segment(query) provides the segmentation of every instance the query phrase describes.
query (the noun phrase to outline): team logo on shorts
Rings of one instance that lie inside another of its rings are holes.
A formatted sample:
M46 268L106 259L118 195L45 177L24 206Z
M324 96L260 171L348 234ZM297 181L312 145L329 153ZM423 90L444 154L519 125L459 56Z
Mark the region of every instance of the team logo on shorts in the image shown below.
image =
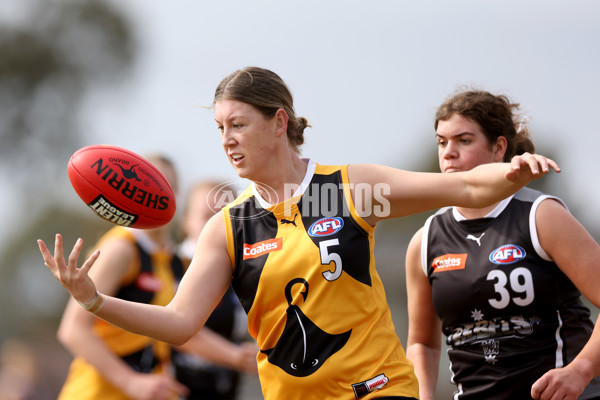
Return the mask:
M338 217L326 217L318 220L312 224L308 230L308 235L315 237L319 237L328 236L336 233L342 229L344 222L342 218Z
M490 252L489 261L498 265L507 265L515 263L523 259L526 255L525 250L521 247L517 245L511 244L507 244L495 249L491 254Z

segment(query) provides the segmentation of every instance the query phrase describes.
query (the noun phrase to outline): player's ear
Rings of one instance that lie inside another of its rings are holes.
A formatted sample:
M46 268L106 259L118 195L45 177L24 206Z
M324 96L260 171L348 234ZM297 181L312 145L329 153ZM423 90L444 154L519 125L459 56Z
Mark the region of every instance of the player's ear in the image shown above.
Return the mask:
M493 147L493 151L494 161L497 162L501 162L504 160L504 156L507 150L507 141L506 137L502 136L499 136L496 141L496 142Z
M279 136L283 135L287 136L287 130L289 118L288 114L286 113L284 109L280 108L276 111L275 117L276 129L276 135Z

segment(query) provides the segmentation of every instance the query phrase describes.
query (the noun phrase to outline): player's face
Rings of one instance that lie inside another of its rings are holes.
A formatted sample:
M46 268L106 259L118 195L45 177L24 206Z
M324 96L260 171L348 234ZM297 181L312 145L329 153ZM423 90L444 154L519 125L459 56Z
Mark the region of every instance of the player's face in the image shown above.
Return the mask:
M220 100L215 105L215 116L218 127L221 132L222 144L230 162L240 177L255 180L262 169L266 168L266 161L269 155L275 153L275 146L276 124L275 119L268 119L254 107L246 103L235 100Z
M478 123L465 118L459 114L454 114L447 120L439 121L436 135L438 147L438 151L439 165L442 172L450 172L467 171L481 164L502 161L504 154L502 143L498 144L490 145L487 140Z

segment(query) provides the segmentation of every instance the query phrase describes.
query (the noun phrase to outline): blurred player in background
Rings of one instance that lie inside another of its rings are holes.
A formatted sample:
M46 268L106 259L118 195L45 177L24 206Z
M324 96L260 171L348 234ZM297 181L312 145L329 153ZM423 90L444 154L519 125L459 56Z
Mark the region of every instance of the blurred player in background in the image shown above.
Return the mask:
M175 380L167 364L170 357L170 346L145 336L137 335L115 327L85 311L71 298L68 303L58 330L58 338L74 357L65 383L59 396L59 400L172 400L188 393L186 387ZM145 230L120 227L114 227L101 238L96 247L103 252L103 259L95 265L90 274L101 290L116 297L142 303L165 305L169 303L184 272L183 262L175 255L176 246L172 238L172 224L167 224L159 228ZM175 167L168 158L158 155L145 157L163 173L176 193L178 184Z
M446 335L453 382L457 385L456 399L575 399L583 393L582 399L600 398L600 381L594 378L600 374L600 324L590 322L590 312L579 299L582 292L595 306L600 306L599 275L600 247L558 198L524 187L512 196L484 208L450 207L439 211L427 220L424 227L415 234L408 247L406 262L409 320L407 354L414 364L419 381L421 400L433 400L438 377L442 331ZM534 149L525 120L516 114L518 104L511 103L507 97L483 91L463 91L449 98L437 111L435 125L440 169L446 174L467 171L482 164L502 162Z
M257 375L257 366L256 357L259 349L247 332L247 319L245 313L233 291L230 287L201 330L184 345L174 352L172 361L175 371L176 378L190 389L187 400L237 400L241 381L241 373ZM197 183L190 188L184 208L183 227L185 238L179 249L179 254L187 266L192 258L198 237L207 221L225 205L219 203L223 197L219 196L220 182L205 181Z

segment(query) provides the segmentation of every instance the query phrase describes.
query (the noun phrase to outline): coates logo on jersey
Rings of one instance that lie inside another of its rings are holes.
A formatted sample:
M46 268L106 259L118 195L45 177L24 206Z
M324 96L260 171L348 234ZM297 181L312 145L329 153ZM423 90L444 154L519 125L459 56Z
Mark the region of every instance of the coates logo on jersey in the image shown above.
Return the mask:
M432 263L433 273L455 270L465 269L466 265L467 255L468 254L465 253L461 254L447 254L435 258Z
M334 234L342 229L344 223L342 218L338 217L325 217L313 223L310 227L308 231L309 236L318 237L328 236Z
M522 247L512 244L507 244L498 248L491 253L490 252L489 260L493 263L499 265L507 265L515 263L521 260L525 257L526 253Z
M243 260L254 258L270 253L270 252L282 250L282 238L275 238L251 244L244 243L243 252Z

